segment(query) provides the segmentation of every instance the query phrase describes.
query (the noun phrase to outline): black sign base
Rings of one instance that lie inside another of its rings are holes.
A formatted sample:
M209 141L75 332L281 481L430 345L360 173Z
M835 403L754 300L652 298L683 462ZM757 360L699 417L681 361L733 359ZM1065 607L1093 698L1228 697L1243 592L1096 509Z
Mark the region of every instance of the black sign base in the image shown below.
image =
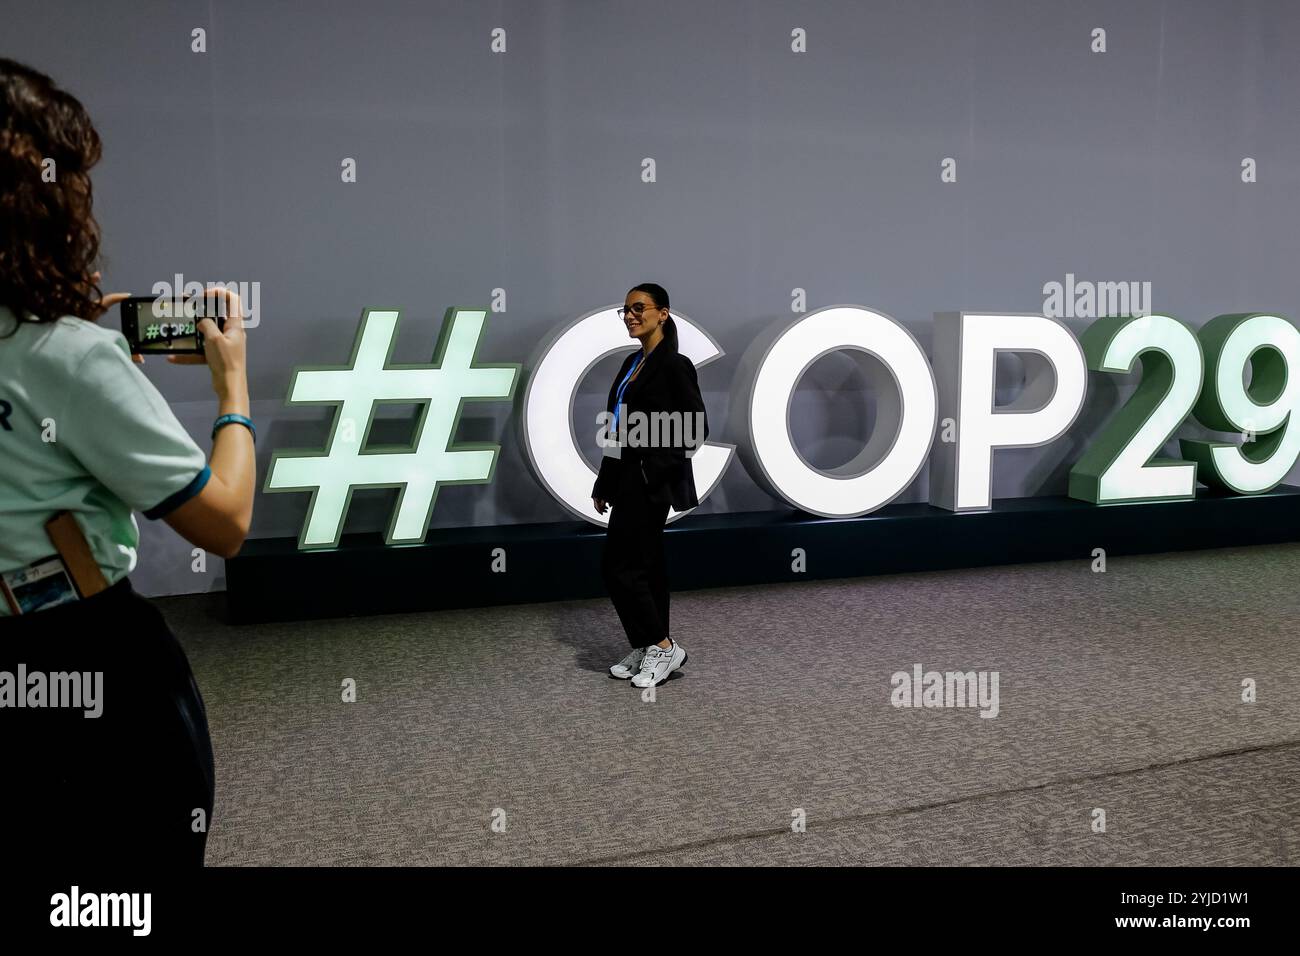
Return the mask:
M1253 496L1227 495L1204 490L1196 500L1097 506L1062 497L1003 499L987 512L953 513L921 503L893 505L854 519L824 519L798 512L774 511L688 516L668 525L665 538L672 591L1066 559L1090 560L1097 547L1109 556L1270 543L1300 540L1300 488L1282 485L1270 493ZM565 522L430 530L424 544L385 546L381 534L345 535L339 548L300 552L295 538L253 539L226 566L230 620L243 623L592 598L606 594L599 567L605 531L585 522ZM798 572L795 549L802 549L804 570Z

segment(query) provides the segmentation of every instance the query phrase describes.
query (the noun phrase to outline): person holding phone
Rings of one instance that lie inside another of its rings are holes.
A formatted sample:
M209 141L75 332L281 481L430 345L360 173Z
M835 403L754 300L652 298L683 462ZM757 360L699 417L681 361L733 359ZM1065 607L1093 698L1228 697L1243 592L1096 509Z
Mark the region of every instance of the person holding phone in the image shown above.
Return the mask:
M214 806L214 761L204 705L184 651L154 605L132 590L128 577L138 562L139 533L134 512L165 521L190 543L226 558L237 554L249 530L255 487L254 430L249 414L245 337L238 296L221 288L208 291L227 316L223 329L210 318L200 319L205 354L167 357L176 364L207 364L217 401L210 458L182 427L165 399L136 365L123 335L96 322L124 295L102 295L95 268L101 237L92 210L91 168L101 156L101 140L82 104L45 75L8 59L0 59L0 573L6 599L0 602L0 737L5 740L5 770L0 802L8 858L135 865L201 865ZM54 706L52 675L62 675L98 698L93 707ZM56 515L75 541L56 540L47 525Z
M638 689L660 685L689 659L686 650L671 637L669 627L669 596L663 534L669 507L683 512L699 505L690 457L708 437L707 416L693 361L679 352L676 326L669 310L669 293L657 283L644 283L630 290L618 312L631 337L638 339L642 347L626 357L610 389L606 411L611 440L621 432L630 436L626 444L606 445L592 495L597 514L611 510L602 561L603 580L633 650L609 670L611 677L630 680ZM639 415L642 435L650 439L636 441Z

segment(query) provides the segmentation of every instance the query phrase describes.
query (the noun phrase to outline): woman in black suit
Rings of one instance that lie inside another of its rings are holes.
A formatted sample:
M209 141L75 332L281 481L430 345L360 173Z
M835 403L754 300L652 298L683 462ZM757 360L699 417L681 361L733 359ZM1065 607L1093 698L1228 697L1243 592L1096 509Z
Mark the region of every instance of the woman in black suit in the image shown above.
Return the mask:
M631 680L636 687L658 686L687 661L687 652L669 635L669 598L662 536L669 506L681 512L698 506L690 456L708 437L708 424L694 363L678 351L677 331L669 310L669 296L660 284L646 283L631 289L619 314L631 337L639 339L642 348L626 358L609 392L606 422L615 445L607 445L592 493L594 506L599 515L612 506L601 569L610 595L633 650L609 671L612 677Z

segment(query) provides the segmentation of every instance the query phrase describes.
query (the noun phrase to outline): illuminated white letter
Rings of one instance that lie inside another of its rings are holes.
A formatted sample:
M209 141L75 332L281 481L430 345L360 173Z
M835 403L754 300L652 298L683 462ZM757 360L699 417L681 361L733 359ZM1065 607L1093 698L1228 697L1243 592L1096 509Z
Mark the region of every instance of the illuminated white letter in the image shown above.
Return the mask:
M904 327L885 314L858 306L836 306L814 311L761 337L744 357L737 382L751 381L747 413L741 426L741 452L744 465L758 484L798 509L826 517L853 517L873 511L896 497L915 479L926 459L934 435L936 416L935 382L920 345ZM884 364L896 387L880 390L876 428L855 459L827 473L814 469L800 456L790 433L788 410L793 391L806 370L826 353L842 350L867 352Z
M939 416L954 419L958 430L955 443L937 442L931 456L929 501L932 505L954 511L990 509L991 505L992 451L996 448L1041 446L1055 440L1069 428L1081 409L1086 392L1086 362L1081 346L1063 322L1040 315L960 313L935 314L933 367L939 384ZM1030 371L1022 395L1002 409L994 406L996 354L1000 351L1037 353L1041 361L1026 364Z

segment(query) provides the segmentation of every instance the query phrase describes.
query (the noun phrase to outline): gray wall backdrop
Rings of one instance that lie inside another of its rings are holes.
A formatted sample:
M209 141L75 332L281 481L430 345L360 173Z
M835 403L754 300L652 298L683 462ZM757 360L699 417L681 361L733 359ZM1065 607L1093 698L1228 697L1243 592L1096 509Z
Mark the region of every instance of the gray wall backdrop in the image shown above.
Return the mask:
M1151 281L1154 308L1197 326L1222 311L1267 310L1300 315L1295 233L1300 211L1300 5L1291 0L984 0L545 2L0 2L0 52L49 72L87 104L107 145L96 179L106 289L143 293L170 277L261 282L261 325L250 333L250 370L261 482L273 448L320 446L331 412L283 406L293 366L345 362L364 306L403 308L398 361L427 361L445 307L488 304L492 288L506 289L508 311L490 316L481 361L522 361L555 324L621 299L640 280L664 283L678 308L708 329L728 354L700 372L713 423L725 421L735 363L757 330L790 315L791 289L806 288L809 309L848 302L871 306L899 318L927 347L936 310L1040 312L1046 281ZM457 438L503 442L495 484L442 489L432 523L438 527L566 519L526 471L504 403L473 406ZM850 459L872 424L869 368L846 356L831 356L808 372L794 401L794 433L810 461L830 467ZM1002 451L995 459L994 496L1064 493L1067 469L1130 385L1093 379L1085 412L1070 435L1045 448ZM223 588L222 561L194 574L187 545L163 525L145 522L137 587L151 595ZM204 448L214 410L205 372L153 360L144 368ZM297 536L308 496L258 494L253 536ZM756 488L737 460L700 513L786 507ZM357 493L346 530L383 529L394 492ZM589 432L617 362L610 358L589 376L574 416ZM1015 395L1018 364L1002 368L1001 398ZM342 158L357 158L358 183L340 182ZM940 183L942 158L957 159L957 183ZM657 183L640 181L644 156L657 159ZM1243 184L1240 162L1256 159L1259 182ZM489 50L494 27L507 30L507 53ZM191 52L193 28L207 30L207 53ZM1107 30L1107 53L1090 51L1095 27ZM791 52L793 29L807 30L807 53ZM925 472L901 500L924 500Z

